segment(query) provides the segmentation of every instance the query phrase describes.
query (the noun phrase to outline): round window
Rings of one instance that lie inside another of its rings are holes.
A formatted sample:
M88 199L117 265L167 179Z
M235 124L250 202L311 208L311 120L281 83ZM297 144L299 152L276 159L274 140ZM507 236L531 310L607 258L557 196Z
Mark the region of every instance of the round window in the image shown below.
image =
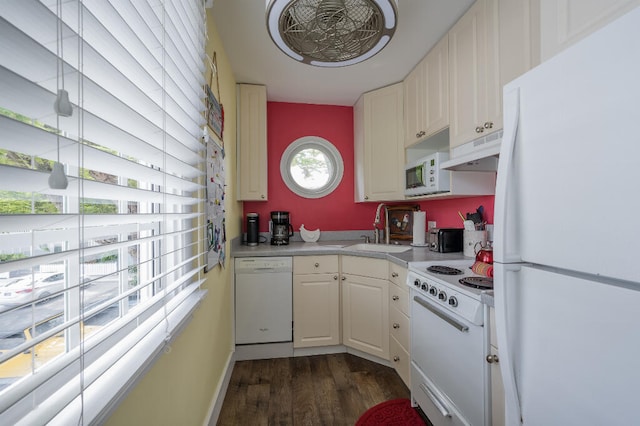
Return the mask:
M298 195L307 198L319 198L329 194L336 188L342 179L344 167L340 153L333 144L322 138L314 136L307 136L292 142L282 155L280 166L282 178L289 189Z

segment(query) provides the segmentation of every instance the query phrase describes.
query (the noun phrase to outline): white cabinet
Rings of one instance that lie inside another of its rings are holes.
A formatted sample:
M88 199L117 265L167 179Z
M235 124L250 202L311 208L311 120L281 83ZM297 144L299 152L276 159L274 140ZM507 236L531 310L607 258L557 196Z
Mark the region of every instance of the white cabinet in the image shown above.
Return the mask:
M435 134L449 125L449 99L448 36L445 35L403 81L404 96L405 146L409 147Z
M491 409L492 415L492 426L505 426L505 398L504 387L500 370L497 340L495 326L495 311L492 306L490 309L490 352L486 362L490 362L491 390L492 405Z
M293 328L294 348L336 345L340 344L340 300L339 267L338 255L324 255L320 256L294 256L293 261L293 314L294 324Z
M389 359L389 297L388 266L387 261L353 256L342 256L343 344L350 347L376 356L383 359Z
M237 153L238 199L247 201L251 200L264 201L268 200L267 187L267 131L266 116L267 110L266 87L260 85L238 84L238 120Z
M402 82L361 95L354 108L355 202L400 200L404 199L404 162L405 164L403 137L403 97Z
M500 88L511 81L540 63L540 0L499 0L499 38ZM500 98L503 91L500 89Z
M449 31L450 123L450 147L452 148L502 128L502 105L500 93L498 7L497 0L477 0L472 6Z
M589 34L611 22L620 16L640 5L640 1L636 0L540 0L541 28L541 56L543 62ZM630 43L635 43L635 40L629 40Z
M406 281L407 269L396 264L389 262L389 294L390 354L390 359L396 371L408 387L410 387L410 307L409 300L410 294L406 286Z

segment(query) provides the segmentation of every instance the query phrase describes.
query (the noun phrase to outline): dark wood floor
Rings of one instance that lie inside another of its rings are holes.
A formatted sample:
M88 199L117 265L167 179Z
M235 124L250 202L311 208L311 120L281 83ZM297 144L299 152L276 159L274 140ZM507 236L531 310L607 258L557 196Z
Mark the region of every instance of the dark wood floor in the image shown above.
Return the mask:
M410 397L410 391L393 369L347 353L262 360L240 361L235 364L217 425L354 425L358 418L369 408L385 400Z

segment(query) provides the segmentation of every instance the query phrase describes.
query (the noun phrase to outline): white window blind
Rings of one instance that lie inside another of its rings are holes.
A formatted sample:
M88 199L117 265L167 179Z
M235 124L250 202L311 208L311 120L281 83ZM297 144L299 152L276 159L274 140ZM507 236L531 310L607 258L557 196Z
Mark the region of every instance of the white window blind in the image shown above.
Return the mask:
M100 422L178 332L206 292L200 288L204 278L204 194L203 93L206 26L203 0L3 0L0 9L0 424L87 424Z

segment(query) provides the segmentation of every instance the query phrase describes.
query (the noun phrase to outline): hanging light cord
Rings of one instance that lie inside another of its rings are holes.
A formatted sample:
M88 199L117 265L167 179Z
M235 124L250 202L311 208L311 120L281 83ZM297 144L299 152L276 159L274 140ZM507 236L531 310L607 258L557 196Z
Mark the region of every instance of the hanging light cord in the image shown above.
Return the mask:
M63 47L62 38L63 34L62 27L62 4L61 0L57 0L57 41L57 63L56 67L57 71L57 92L58 94L61 87L64 91L64 68L62 56L63 54ZM57 156L57 162L60 163L60 114L56 112L56 126Z

